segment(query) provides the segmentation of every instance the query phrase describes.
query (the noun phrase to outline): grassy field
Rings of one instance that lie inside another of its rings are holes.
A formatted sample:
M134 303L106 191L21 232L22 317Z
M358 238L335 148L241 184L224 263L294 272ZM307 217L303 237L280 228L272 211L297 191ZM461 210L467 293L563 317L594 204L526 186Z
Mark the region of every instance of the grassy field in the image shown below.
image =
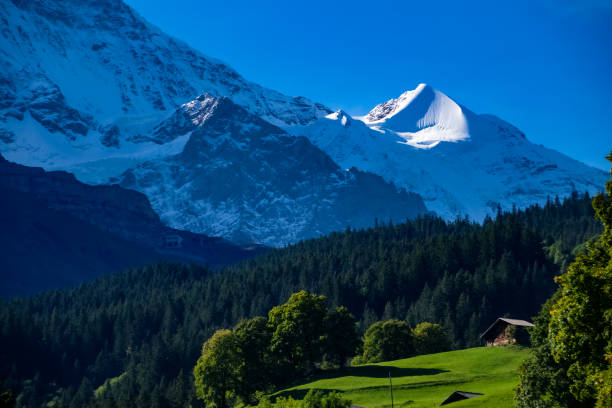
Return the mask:
M309 389L329 391L335 390L342 392L344 397L352 400L353 405L365 407L390 407L389 371L392 377L395 407L436 407L455 390L481 393L485 395L468 400L454 403L450 407L513 407L513 389L518 382L517 367L529 352L526 348L512 347L483 347L414 357L406 359L349 368L322 376L314 381L285 390L277 394L301 400Z

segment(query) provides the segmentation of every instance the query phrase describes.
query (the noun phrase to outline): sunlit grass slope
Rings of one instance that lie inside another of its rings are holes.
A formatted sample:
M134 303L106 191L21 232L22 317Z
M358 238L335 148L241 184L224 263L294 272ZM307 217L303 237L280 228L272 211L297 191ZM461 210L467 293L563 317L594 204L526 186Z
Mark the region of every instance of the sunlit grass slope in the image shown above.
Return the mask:
M513 346L509 347L483 347L421 356L400 360L348 368L334 373L329 373L312 382L290 388L279 393L286 396L290 395L300 400L310 388L327 391L338 390L355 405L365 407L381 407L390 406L389 372L392 378L395 407L436 407L454 391L458 390L485 394L479 397L449 405L449 407L513 407L513 389L518 382L517 367L527 355L528 349Z

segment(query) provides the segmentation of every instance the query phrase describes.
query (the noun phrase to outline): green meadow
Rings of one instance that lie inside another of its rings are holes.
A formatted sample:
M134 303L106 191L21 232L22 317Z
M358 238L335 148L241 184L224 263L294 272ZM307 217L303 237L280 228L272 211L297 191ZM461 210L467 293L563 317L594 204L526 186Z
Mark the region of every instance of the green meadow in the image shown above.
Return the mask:
M436 407L455 390L485 394L472 399L453 403L451 407L513 407L513 389L518 383L517 367L527 357L528 349L515 346L508 347L484 347L420 356L399 360L353 367L327 373L312 381L282 391L276 394L301 399L311 389L340 392L355 405L365 407L391 407L389 380L389 373L392 376L394 407Z

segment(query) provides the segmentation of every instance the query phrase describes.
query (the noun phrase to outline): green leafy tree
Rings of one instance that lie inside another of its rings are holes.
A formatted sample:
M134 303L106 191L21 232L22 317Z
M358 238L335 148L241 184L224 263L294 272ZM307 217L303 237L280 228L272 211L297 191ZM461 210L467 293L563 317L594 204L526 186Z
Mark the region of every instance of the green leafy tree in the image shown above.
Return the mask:
M285 379L289 379L301 374L314 371L314 363L322 359L325 336L325 320L327 313L327 302L325 297L309 293L304 290L291 295L287 302L272 309L269 313L268 323L272 331L272 337L270 347L279 369L278 373Z
M596 216L603 224L604 230L599 239L586 245L587 252L578 254L566 273L554 279L560 284L558 292L544 305L531 333L534 353L519 369L521 382L514 395L519 408L564 407L610 407L612 384L610 377L612 354L612 179L606 183L607 195L600 194L594 198L592 203ZM612 162L612 154L606 158Z
M214 406L218 408L225 408L229 406L228 399L232 398L239 386L241 359L235 336L228 330L217 330L211 338L204 343L202 347L202 353L194 369L195 385L197 397L202 400L208 405Z
M569 393L569 381L567 375L568 364L555 362L551 353L548 338L548 327L550 320L550 312L552 307L558 300L560 293L558 290L543 306L539 314L534 320L534 327L530 329L532 355L519 367L520 384L515 391L515 399L518 408L550 408L557 407L580 408L581 404Z
M441 325L428 322L423 322L418 324L412 332L415 351L416 355L429 354L451 350L451 342L447 332Z
M349 358L355 355L360 345L360 337L357 331L357 326L355 318L346 307L340 306L327 315L325 323L326 330L325 353L326 359L333 364L344 366Z
M361 362L365 363L370 362L376 362L392 360L409 357L414 355L414 349L411 329L407 322L391 319L392 320L382 321L375 323L367 329L364 338L364 353Z
M272 385L271 378L273 371L271 364L269 353L269 348L272 334L266 318L262 317L256 317L251 319L242 321L234 327L232 333L235 339L241 361L240 366L240 381L238 385L238 395L245 401L249 403L254 403L254 394L258 391L265 391Z
M597 380L610 365L606 358L606 354L612 354L612 179L606 183L607 195L599 194L592 200L596 216L603 224L604 230L598 241L587 245L588 253L579 254L566 273L555 279L560 285L561 295L552 308L548 336L554 361L570 364L567 374L571 382L570 391L575 398L586 405L593 405L598 397L600 384ZM607 157L612 162L612 153Z

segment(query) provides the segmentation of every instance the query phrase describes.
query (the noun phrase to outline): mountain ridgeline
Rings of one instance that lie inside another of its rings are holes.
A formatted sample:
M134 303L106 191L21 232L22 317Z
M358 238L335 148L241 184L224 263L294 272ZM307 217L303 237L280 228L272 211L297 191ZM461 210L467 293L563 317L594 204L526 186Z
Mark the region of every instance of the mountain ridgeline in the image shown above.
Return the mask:
M550 201L544 206L502 213L479 224L462 219L450 222L428 215L402 224L382 224L367 230L348 230L275 250L214 273L202 267L160 264L105 277L77 288L3 302L0 306L0 369L8 375L4 384L18 392L20 406L37 407L50 401L66 406L122 407L183 406L190 402L196 407L191 371L204 341L218 328L230 328L242 319L264 314L274 306L285 302L290 294L302 289L325 295L331 306L346 305L355 316L362 331L378 319L397 318L408 321L412 325L425 320L442 324L448 330L455 348L479 344L479 334L497 317L531 318L555 289L553 280L579 244L598 235L602 226L594 220L589 197L574 195L564 202Z
M419 195L401 190L386 182L379 176L354 169L342 169L324 153L303 137L296 137L248 112L227 98L217 98L203 94L193 102L178 109L172 117L160 125L156 134L160 136L190 134L189 139L180 154L161 160L151 160L125 172L121 178L121 186L144 192L151 200L154 207L166 223L176 228L225 237L235 242L258 242L268 245L285 245L307 237L317 237L346 227L363 228L373 225L375 218L400 222L428 212Z
M432 211L448 220L467 215L478 221L495 214L498 204L505 210L545 203L548 196L568 197L573 191L598 193L606 178L605 173L528 140L520 130L495 116L477 114L425 83L377 106L361 119L301 97L290 97L248 81L223 62L204 55L147 22L122 0L7 0L0 3L0 20L5 28L0 34L0 153L11 162L73 173L79 181L94 184L121 184L144 193L163 222L170 227L242 242L281 246L349 227L373 226L374 219L400 221Z

